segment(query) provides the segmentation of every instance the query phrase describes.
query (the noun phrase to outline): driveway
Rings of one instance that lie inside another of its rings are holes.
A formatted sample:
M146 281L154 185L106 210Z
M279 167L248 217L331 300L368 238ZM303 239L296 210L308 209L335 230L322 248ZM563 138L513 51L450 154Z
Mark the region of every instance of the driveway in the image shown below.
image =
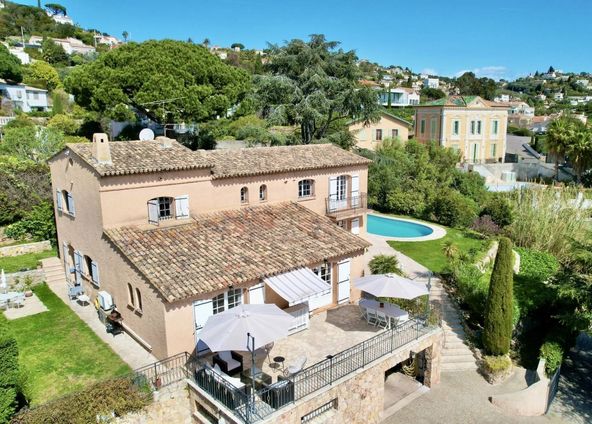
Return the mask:
M516 417L506 415L489 402L488 397L493 394L510 392L524 388L526 384L523 371L518 370L509 380L499 386L493 386L489 384L475 371L464 371L443 373L441 383L394 414L383 421L384 424L406 423L421 424L426 423L449 424L455 424L459 423L468 424L476 423L483 424L562 423L568 422L555 417Z

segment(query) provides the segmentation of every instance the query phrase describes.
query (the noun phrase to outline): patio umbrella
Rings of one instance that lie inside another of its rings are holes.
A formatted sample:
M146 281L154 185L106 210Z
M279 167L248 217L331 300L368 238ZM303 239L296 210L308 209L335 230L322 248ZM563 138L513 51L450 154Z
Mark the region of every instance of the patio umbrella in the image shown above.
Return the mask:
M278 308L275 304L244 304L215 315L209 317L199 335L200 339L207 344L211 351L220 351L235 350L240 351L255 350L271 342L288 336L288 331L294 320L292 316Z
M429 290L426 284L420 283L398 275L392 274L378 274L376 275L371 275L359 278L353 282L355 287L361 290L371 294L377 297L390 297L406 299L412 299L429 294Z
M2 269L0 275L0 289L4 290L5 294L6 293L7 287L7 281L4 269Z

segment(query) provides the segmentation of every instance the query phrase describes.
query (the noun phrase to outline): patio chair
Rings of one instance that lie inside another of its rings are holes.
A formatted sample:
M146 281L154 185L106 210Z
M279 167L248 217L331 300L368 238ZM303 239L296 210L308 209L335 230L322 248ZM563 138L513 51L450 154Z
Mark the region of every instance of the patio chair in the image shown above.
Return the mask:
M301 357L297 358L294 362L285 369L284 374L285 377L289 377L301 371L304 367L306 363L307 359L304 355Z
M233 351L224 351L216 354L213 358L213 364L219 366L222 371L226 374L230 375L239 373L243 371L243 359L241 355Z
M376 311L377 320L376 321L376 326L385 329L389 327L389 319L384 312L380 311Z
M273 408L276 409L280 408L285 405L294 401L294 383L279 376L278 377L278 382L268 387L266 391L261 392L261 399Z
M376 324L378 320L376 311L371 309L367 309L366 319L368 324L371 325L376 325Z
M270 357L270 353L274 346L274 342L270 342L264 346L264 348L268 361L271 367L272 362Z
M10 300L10 305L18 308L24 306L25 298L25 297L24 293L19 293L19 294Z
M359 305L360 313L360 317L365 320L367 321L368 317L367 316L367 310L365 306Z
M82 285L75 285L73 286L68 286L68 295L70 300L76 300L78 297L84 293L84 290Z

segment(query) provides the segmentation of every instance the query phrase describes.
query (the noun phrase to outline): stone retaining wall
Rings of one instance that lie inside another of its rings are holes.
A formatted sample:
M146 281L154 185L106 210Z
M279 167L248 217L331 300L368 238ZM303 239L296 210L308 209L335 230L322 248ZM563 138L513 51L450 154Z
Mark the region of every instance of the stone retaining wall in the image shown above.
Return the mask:
M31 278L31 286L37 285L44 281L45 281L45 274L42 269L36 269L32 270L14 273L6 274L8 289L9 290L16 288L17 283L23 283L26 278L29 277Z
M51 249L51 245L50 241L46 240L45 241L14 245L8 246L0 247L0 257L10 257L17 256L25 254L34 253L45 251Z

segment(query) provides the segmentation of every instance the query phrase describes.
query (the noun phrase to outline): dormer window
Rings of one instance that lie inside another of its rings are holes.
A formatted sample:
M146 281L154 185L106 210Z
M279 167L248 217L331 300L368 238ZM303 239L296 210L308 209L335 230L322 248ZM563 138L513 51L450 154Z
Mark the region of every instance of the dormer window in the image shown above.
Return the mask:
M240 191L240 200L242 204L244 204L248 203L248 188L246 187L242 187Z
M148 201L148 217L149 223L156 224L164 220L189 218L189 202L187 194L182 196L174 197L163 196L152 199Z

